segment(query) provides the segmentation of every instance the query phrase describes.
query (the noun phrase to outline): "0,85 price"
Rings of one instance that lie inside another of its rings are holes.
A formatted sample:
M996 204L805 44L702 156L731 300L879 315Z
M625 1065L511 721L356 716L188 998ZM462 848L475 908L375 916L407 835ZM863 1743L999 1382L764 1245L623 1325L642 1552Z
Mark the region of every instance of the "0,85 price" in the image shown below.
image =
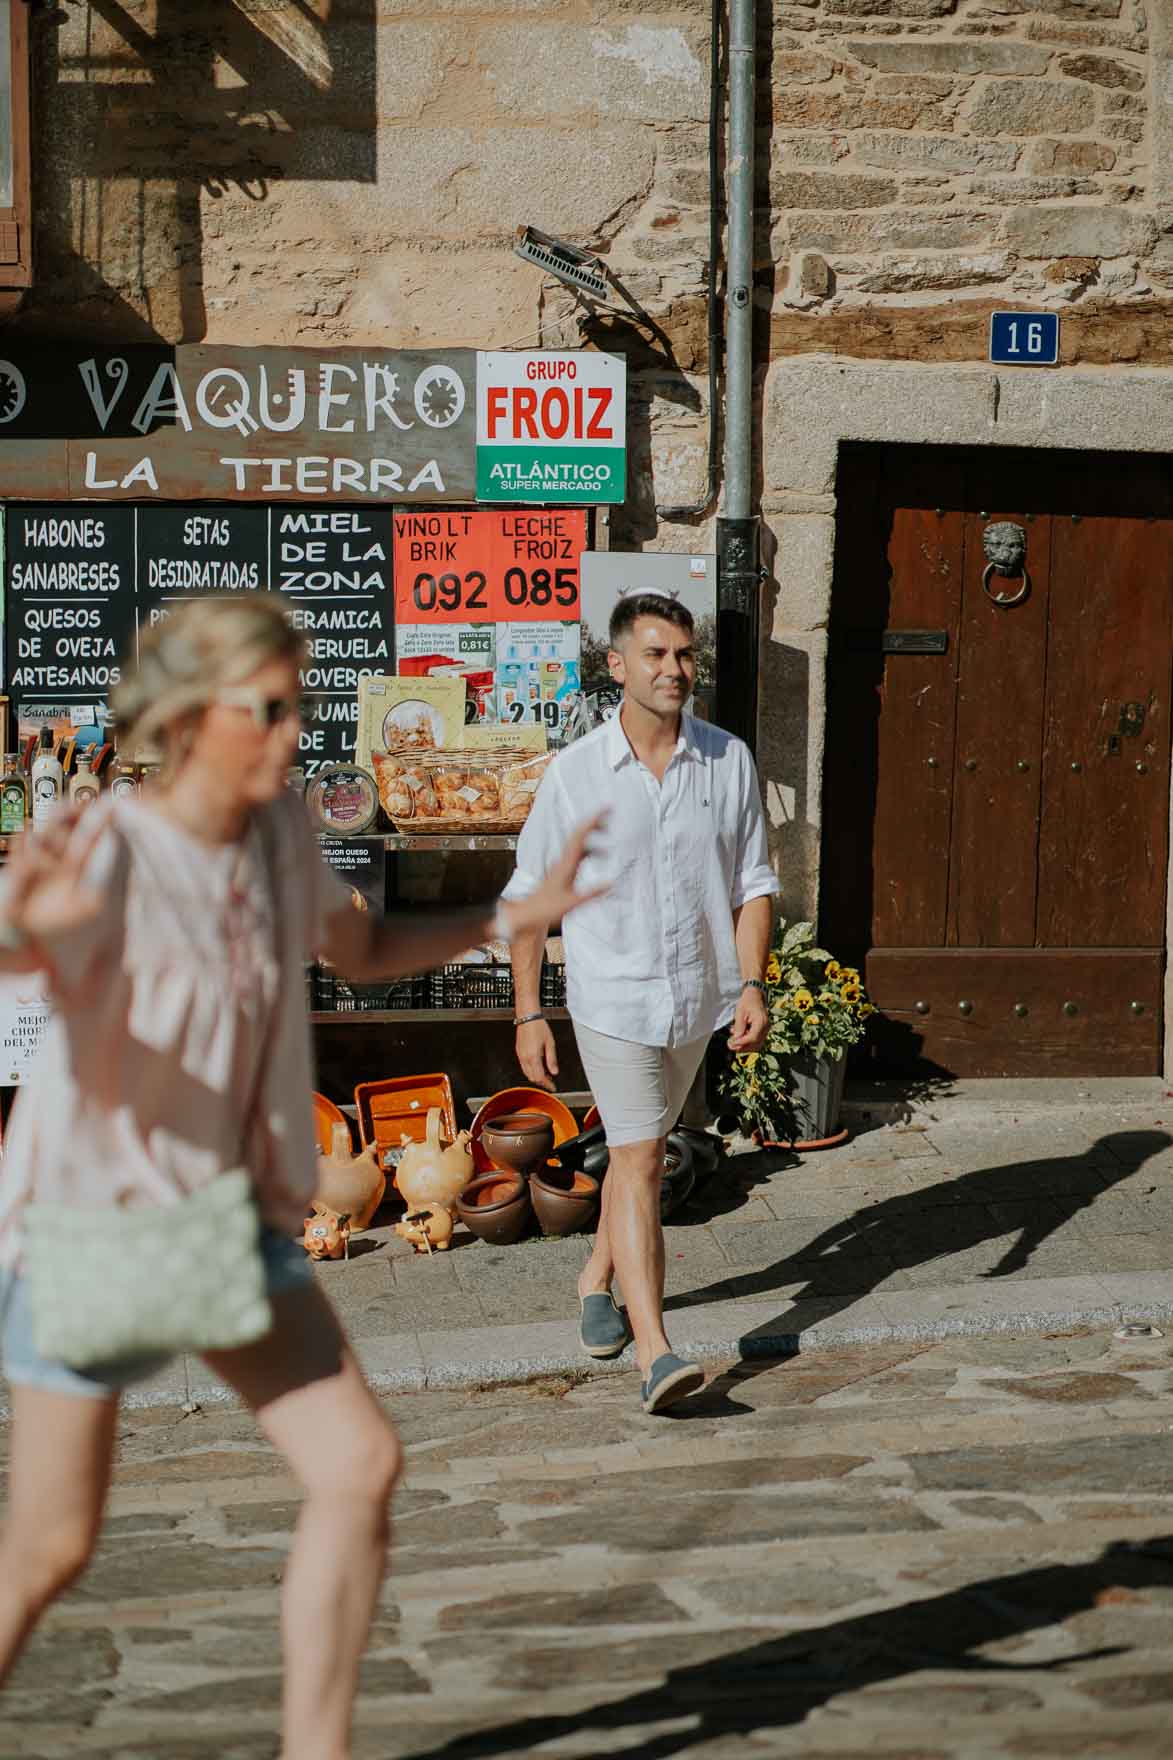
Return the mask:
M528 570L515 566L506 570L503 579L504 600L509 614L532 607L553 616L564 615L577 610L579 597L578 570L572 567L551 569L539 568Z

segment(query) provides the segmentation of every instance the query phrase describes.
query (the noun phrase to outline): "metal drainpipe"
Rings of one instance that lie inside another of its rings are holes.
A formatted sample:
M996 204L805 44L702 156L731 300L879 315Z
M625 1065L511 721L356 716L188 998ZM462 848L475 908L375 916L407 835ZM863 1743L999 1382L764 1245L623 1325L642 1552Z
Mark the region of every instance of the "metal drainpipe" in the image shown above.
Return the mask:
M716 524L719 562L717 722L753 747L756 742L758 647L760 588L760 529L752 509L753 433L753 317L756 90L756 0L729 0L729 135L727 193L728 222L724 482L724 512Z

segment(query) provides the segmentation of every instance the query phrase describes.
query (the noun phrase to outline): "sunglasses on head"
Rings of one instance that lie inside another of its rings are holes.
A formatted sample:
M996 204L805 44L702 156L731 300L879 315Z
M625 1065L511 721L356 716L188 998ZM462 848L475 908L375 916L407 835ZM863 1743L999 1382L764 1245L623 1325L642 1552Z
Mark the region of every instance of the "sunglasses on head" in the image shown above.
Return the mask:
M220 690L214 700L222 705L247 711L251 716L257 728L263 731L271 731L291 719L308 720L311 706L306 698L271 695L244 687Z

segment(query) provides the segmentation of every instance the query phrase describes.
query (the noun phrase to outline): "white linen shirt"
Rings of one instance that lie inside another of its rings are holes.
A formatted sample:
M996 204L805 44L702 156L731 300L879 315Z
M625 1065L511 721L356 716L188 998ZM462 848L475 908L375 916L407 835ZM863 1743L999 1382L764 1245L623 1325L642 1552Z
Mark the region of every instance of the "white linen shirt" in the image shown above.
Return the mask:
M579 876L583 890L609 884L610 892L570 913L564 925L569 1011L573 1019L603 1034L651 1046L683 1045L704 1037L732 1019L743 985L734 938L733 911L756 897L775 895L780 887L768 864L765 827L755 766L746 745L732 735L688 714L661 784L635 756L617 715L565 749L548 768L519 839L516 870L503 897L519 899L535 890L578 823L605 808L609 814L598 857L588 857Z

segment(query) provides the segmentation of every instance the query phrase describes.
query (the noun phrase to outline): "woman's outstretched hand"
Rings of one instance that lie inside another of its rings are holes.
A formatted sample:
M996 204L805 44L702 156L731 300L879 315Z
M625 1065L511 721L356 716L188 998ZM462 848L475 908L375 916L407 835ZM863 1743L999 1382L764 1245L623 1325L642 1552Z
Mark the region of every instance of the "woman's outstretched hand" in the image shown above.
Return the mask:
M5 869L5 882L0 914L19 934L32 941L46 939L84 927L100 913L101 896L82 884L79 874L71 864L70 845L80 817L80 809L61 808L43 828L27 831L12 839L12 851Z
M577 884L579 870L586 856L597 852L590 848L590 839L607 821L605 810L579 825L571 835L560 857L551 865L539 887L524 899L505 902L501 908L508 922L511 936L540 928L543 932L582 905L605 894L610 889L605 886L580 891Z

